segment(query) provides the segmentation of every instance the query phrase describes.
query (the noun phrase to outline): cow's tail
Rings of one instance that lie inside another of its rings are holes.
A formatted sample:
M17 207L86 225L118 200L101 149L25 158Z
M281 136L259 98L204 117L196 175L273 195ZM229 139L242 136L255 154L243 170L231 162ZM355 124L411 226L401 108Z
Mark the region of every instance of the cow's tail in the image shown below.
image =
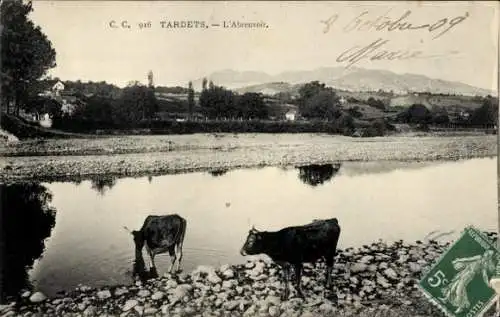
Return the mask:
M182 247L185 236L186 229L187 225L187 221L184 218L180 217L180 224L179 229L177 233L176 240L175 238L176 244L177 244L181 247Z

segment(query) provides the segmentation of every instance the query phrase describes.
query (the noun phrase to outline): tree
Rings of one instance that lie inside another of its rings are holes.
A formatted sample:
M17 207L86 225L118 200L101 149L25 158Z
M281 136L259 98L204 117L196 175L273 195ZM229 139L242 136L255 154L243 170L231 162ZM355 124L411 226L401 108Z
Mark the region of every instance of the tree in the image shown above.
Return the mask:
M199 103L203 113L208 117L212 119L222 117L234 117L238 114L236 112L235 101L235 97L233 92L224 88L225 87L216 86L210 81L209 89L202 91L199 99Z
M193 113L194 105L195 101L194 100L194 92L192 82L190 81L188 85L188 110L189 118L191 118Z
M426 124L432 121L432 115L429 109L425 106L421 104L414 104L411 106L400 115L400 118L406 123Z
M123 89L123 92L117 103L113 104L113 115L115 122L122 123L132 123L141 121L147 119L151 119L156 111L158 106L154 92L148 87L141 85L137 82L133 82L127 87Z
M326 87L324 83L319 83L317 80L303 85L299 90L299 110L302 116L306 118L316 118L331 119L338 116L338 106L340 103L338 97L331 87Z
M473 112L470 119L470 123L474 125L497 125L498 121L498 99L489 96L484 99L482 106Z
M378 119L374 121L373 121L371 125L364 130L363 136L366 137L384 136L386 133L387 129L385 121L382 119Z
M205 78L203 78L202 83L202 91L206 90L207 88L207 79Z
M246 93L238 97L237 106L236 105L237 111L237 116L242 117L246 119L258 118L259 119L264 119L268 118L268 109L261 94L255 93Z
M444 108L440 108L433 111L432 116L432 122L435 124L448 124L450 121L448 113L446 109Z
M332 91L325 90L318 93L312 97L306 100L302 107L299 107L302 116L309 118L317 118L328 119L330 120L338 116L338 108L339 102L336 94Z
M72 117L82 119L88 121L98 122L107 124L112 122L112 101L111 99L99 96L92 96L87 100L86 104L79 105L75 110Z
M1 59L2 101L8 106L13 101L15 112L19 113L19 106L25 101L28 89L32 85L50 69L56 66L56 53L47 37L41 30L39 26L35 26L33 22L28 19L28 14L33 11L31 2L24 3L20 0L6 0L1 3L0 10L2 30L1 35Z
M379 99L376 99L372 97L369 97L365 104L367 104L373 107L383 110L385 110L385 105L383 101Z

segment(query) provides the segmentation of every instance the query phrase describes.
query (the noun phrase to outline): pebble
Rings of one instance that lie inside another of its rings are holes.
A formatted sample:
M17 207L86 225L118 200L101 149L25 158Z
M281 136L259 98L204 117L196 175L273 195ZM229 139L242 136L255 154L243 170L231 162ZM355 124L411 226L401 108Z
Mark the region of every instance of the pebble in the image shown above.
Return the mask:
M135 305L137 306L134 306L134 310L141 316L142 315L144 311L144 307L139 305Z
M145 290L140 290L137 294L138 296L143 298L148 297L150 296L151 292L148 290L147 290L143 289Z
M170 289L175 288L179 285L178 284L175 280L169 279L166 283L165 288Z
M96 307L91 305L92 306L88 306L83 313L84 316L87 317L96 316L97 312L97 308Z
M357 273L359 272L363 272L367 270L368 269L368 265L364 263L354 263L350 268L351 272Z
M224 309L227 310L231 311L233 310L240 305L240 301L232 300L234 301L229 301L225 303L224 304Z
M369 263L374 260L374 256L370 255L366 255L362 257L359 262L365 264Z
M278 307L274 306L270 306L268 312L269 316L274 317L280 316L279 315L280 311Z
M255 265L255 263L253 262L246 262L245 264L245 268L250 269L252 269Z
M39 303L47 299L47 298L43 293L39 292L36 292L30 296L29 300L33 303Z
M227 270L224 270L222 274L225 278L230 279L232 279L234 276L234 271L230 269L225 269Z
M161 300L164 296L165 294L164 293L160 291L157 291L150 297L154 300Z
M395 269L389 268L385 269L384 272L385 276L386 276L392 279L396 279L398 278L398 274L393 270Z
M416 273L422 272L421 271L422 269L420 265L416 263L412 262L409 263L409 268L411 272Z
M137 305L138 305L138 301L133 299L130 299L126 301L122 309L124 312L128 311L133 308Z
M144 314L147 315L153 315L157 313L158 311L158 309L153 307L148 307L150 308L146 308L144 311Z
M108 290L102 290L104 291L100 291L97 293L97 297L102 300L105 299L110 298L112 296L110 291Z
M124 288L120 288L116 289L114 293L116 297L117 296L118 297L124 294L128 293L128 289Z

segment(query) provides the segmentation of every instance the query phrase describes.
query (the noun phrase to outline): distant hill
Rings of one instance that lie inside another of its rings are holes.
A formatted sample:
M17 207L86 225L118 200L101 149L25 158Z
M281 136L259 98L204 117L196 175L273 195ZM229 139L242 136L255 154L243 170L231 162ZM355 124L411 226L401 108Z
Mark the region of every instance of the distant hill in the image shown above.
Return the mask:
M299 92L300 85L293 85L289 83L285 82L273 82L269 83L253 85L235 89L236 92L241 93L253 92L256 93L262 93L268 95L274 95L280 93L290 93L294 94Z
M458 82L430 78L424 75L410 74L398 74L385 70L376 70L354 67L350 68L338 67L325 67L317 69L301 71L287 71L273 76L263 72L249 71L240 72L232 70L226 70L214 73L206 77L217 85L220 85L243 92L262 92L276 90L283 93L288 89L296 89L296 85L316 80L338 89L354 91L373 91L382 90L402 94L410 92L427 92L438 94L483 95L496 94L489 90ZM195 90L200 90L202 79L201 78L193 82Z

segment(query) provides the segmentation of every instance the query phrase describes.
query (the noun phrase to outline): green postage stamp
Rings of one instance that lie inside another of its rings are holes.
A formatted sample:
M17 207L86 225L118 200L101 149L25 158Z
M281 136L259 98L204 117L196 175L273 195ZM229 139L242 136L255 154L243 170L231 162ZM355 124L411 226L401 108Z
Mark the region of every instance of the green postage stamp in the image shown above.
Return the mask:
M462 235L441 257L438 261L421 279L419 286L430 300L440 307L448 316L459 317L471 317L482 316L495 302L497 298L496 292L489 285L489 280L495 274L499 253L496 247L490 239L474 228L469 227L464 230Z

